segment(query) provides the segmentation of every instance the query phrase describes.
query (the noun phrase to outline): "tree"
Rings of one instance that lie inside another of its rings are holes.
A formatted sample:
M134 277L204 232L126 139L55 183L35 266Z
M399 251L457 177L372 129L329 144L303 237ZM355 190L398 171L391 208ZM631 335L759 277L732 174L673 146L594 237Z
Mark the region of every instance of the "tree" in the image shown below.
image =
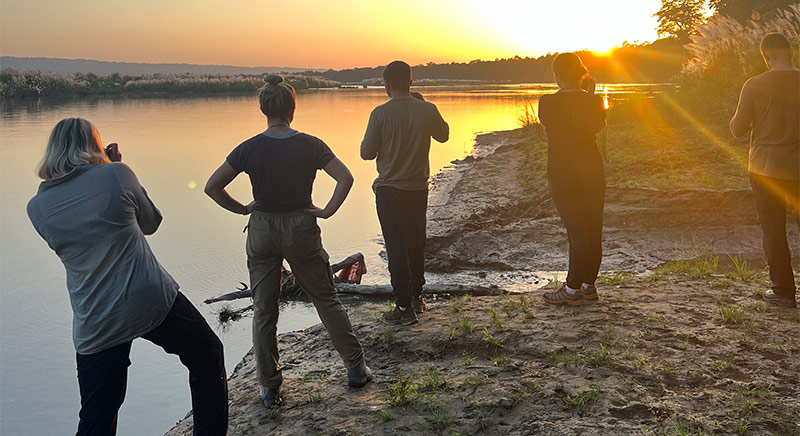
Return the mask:
M709 5L717 14L733 18L743 25L753 19L770 19L778 9L783 9L792 4L797 2L797 0L709 0Z
M676 37L682 41L687 41L689 36L696 32L696 27L705 22L704 12L705 0L662 0L662 5L659 11L654 15L659 20L656 29L660 37Z

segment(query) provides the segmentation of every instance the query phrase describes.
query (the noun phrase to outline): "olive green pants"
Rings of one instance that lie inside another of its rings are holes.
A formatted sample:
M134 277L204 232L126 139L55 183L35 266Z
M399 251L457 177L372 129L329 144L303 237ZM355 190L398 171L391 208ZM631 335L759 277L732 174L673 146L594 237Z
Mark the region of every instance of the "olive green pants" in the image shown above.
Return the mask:
M312 215L301 213L267 213L255 211L251 214L246 246L249 272L254 304L253 335L253 345L259 382L262 386L272 388L280 386L282 382L277 345L277 326L281 288L281 272L283 260L287 261L296 279L310 298L330 336L334 346L348 369L358 366L363 360L363 350L359 341L353 332L348 316L336 294L328 255L322 246L320 229Z

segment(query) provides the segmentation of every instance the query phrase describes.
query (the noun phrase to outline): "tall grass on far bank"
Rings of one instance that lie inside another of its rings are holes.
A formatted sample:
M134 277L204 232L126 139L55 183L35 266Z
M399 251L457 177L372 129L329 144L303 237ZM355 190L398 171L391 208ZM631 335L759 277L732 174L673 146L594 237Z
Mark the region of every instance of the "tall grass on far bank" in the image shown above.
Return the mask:
M262 76L246 75L160 74L136 76L114 74L107 76L99 76L95 74L67 74L36 71L20 71L13 68L0 69L0 98L18 99L57 96L163 94L193 94L254 93L265 83ZM287 75L285 80L296 89L337 87L339 83L320 77L296 75Z

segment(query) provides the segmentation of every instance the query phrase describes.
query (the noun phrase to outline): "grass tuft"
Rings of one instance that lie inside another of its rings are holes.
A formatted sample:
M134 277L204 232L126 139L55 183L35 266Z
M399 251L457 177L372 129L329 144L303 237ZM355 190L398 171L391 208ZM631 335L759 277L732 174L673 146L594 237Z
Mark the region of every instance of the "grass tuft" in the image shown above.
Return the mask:
M585 405L588 403L596 402L600 397L602 393L602 388L598 385L592 385L589 390L582 392L571 394L565 395L563 399L566 404L572 407L580 407Z
M733 263L737 275L742 281L748 282L754 280L758 276L759 272L758 270L752 268L748 265L747 261L742 259L738 256L727 254Z

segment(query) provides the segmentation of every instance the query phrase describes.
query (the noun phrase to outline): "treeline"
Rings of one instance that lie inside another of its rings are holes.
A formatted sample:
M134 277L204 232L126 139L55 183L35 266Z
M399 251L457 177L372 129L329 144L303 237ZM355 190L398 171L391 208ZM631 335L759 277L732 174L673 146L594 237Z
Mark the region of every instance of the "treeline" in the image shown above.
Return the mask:
M580 55L591 71L600 81L612 83L634 82L645 83L660 83L673 81L687 58L681 43L675 37L641 45L625 45L608 55L599 55L589 51L580 52ZM507 83L553 83L552 64L555 53L537 57L498 59L492 61L476 60L464 63L429 64L414 66L413 71L414 79L445 80L471 80ZM342 70L328 70L317 74L332 80L344 83L372 83L374 79L382 77L383 65L372 68L358 68Z
M13 68L0 69L0 98L28 98L61 96L163 94L196 94L255 93L265 82L261 75L214 75L192 74L159 74L136 76L114 74L107 76L101 76L94 74L67 74L36 71L20 71ZM286 75L286 81L298 90L312 88L325 88L338 87L339 83L323 77L304 75Z

